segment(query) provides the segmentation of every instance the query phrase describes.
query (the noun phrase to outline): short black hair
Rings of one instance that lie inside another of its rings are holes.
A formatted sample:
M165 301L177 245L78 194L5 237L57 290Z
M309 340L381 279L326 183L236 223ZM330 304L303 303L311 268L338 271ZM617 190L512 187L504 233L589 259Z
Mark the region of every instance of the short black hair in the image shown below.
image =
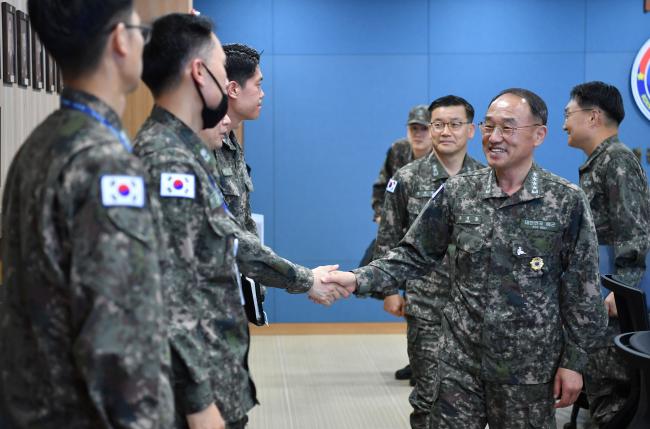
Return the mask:
M575 86L571 91L570 96L581 108L598 108L604 112L608 118L614 121L619 125L623 121L625 114L622 96L618 89L614 86L600 81L592 81Z
M512 94L525 99L530 109L531 113L536 119L540 121L542 125L547 125L548 111L547 106L543 99L533 92L523 88L509 88L502 91L491 100L489 104L490 105L499 97L506 94Z
M228 80L237 82L243 88L246 83L255 73L256 69L259 65L261 54L253 48L246 45L234 43L222 46L226 55L226 63L225 67Z
M464 98L453 95L445 95L447 96L440 97L436 99L429 105L428 110L430 114L436 109L440 107L460 106L464 107L466 113L467 121L472 122L474 118L475 111L472 105L466 100Z
M173 13L161 17L154 21L152 28L151 40L145 46L143 53L143 66L142 79L155 97L164 91L171 88L179 82L181 77L181 72L187 61L196 56L207 56L215 46L212 39L213 25L211 20L207 18L190 14Z
M66 76L75 77L95 69L101 58L110 33L114 25L120 22L128 20L133 10L133 0L28 0L28 11L31 23L43 44L45 49L49 51Z

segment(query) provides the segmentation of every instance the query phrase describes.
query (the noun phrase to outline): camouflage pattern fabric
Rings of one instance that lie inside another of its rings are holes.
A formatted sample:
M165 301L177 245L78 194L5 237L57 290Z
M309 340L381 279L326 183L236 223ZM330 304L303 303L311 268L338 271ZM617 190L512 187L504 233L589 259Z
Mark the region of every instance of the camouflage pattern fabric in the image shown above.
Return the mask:
M217 174L215 159L192 130L169 112L156 106L136 137L134 152L144 163L149 173L150 187L161 207L159 216L163 237L169 250L168 261L163 273L164 292L168 302L167 306L174 374L174 388L181 415L200 411L214 401L226 421L239 421L255 403L254 387L247 371L246 354L248 343L247 321L241 305L236 260L248 275L269 285L286 287L289 292L306 292L313 282L311 271L283 259L261 244L255 235L243 230L228 211L216 182ZM167 181L171 174L172 182L192 177L194 197L170 196L176 192Z
M618 136L614 135L602 142L579 169L581 186L588 198L596 227L599 244L613 246L614 250L615 277L620 281L637 288L645 270L645 256L650 245L650 193L648 188L647 177L634 153L619 140ZM607 334L597 349L590 352L588 369L585 378L585 388L587 392L592 418L600 425L606 424L622 407L626 400L630 388L630 384L624 359L617 353L613 344L613 337L620 333L617 321L611 318Z
M645 271L645 256L650 247L650 194L647 177L634 153L628 148L615 135L602 142L580 168L580 185L587 196L595 223L599 245L613 245L617 280L636 288Z
M244 157L243 151L236 138L235 133L231 131L224 139L222 147L214 151L217 162L217 167L219 174L218 184L223 194L228 207L231 212L247 231L257 235L256 226L251 214L250 199L250 193L254 191L253 183L250 176Z
M434 396L437 380L438 362L437 357L439 353L438 348L440 333L440 324L427 320L406 316L407 324L407 349L409 360L415 382L414 388L409 396L409 402L413 408L410 418L411 429L429 429L431 412L435 397Z
M516 385L485 382L476 376L445 362L440 362L440 381L439 392L431 418L431 429L484 429L489 420L489 426L501 429L528 429L532 428L549 429L556 429L554 402L552 392L554 383Z
M384 194L388 183L390 179L400 168L413 161L413 154L410 144L406 138L394 142L387 152L384 163L378 177L373 186L371 203L375 219L381 216L384 203Z
M600 297L598 277L598 249L594 225L585 195L577 186L533 164L521 188L510 197L498 187L494 170L489 168L455 176L447 181L444 189L428 202L399 245L383 258L372 262L369 266L355 270L360 295L389 286L396 287L402 281L426 274L436 264L441 263L449 245L455 246L455 255L450 261L452 283L450 300L443 310L439 361L454 364L464 373L495 385L530 385L551 383L559 366L583 373L586 363L586 351L599 341L604 332L606 316Z
M409 359L415 381L415 386L409 399L414 410L411 416L411 427L428 429L430 412L433 402L433 380L437 367L436 353L440 322L440 311L447 301L449 296L448 256L445 255L443 263L435 266L434 271L424 276L404 282L406 291L406 303L408 351ZM378 231L375 249L375 259L385 255L391 248L396 246L432 195L450 177L434 152L422 158L414 161L399 169L393 177L395 186L386 192L382 217ZM466 155L459 173L475 170L484 167L472 158ZM396 287L382 291L387 296L399 293Z
M165 429L171 427L174 411L169 376L170 355L166 334L158 252L159 248L146 188L129 187L132 181L144 184L145 169L108 128L84 112L63 107L52 114L33 131L14 158L5 185L2 216L2 255L5 299L0 306L0 412L3 418L3 428L158 428ZM115 130L122 130L118 114L96 97L67 88L61 98L90 108L105 118ZM129 176L119 187L123 193L143 197L142 204L114 203L111 186L101 184L112 176Z
M396 246L434 193L450 177L433 151L428 155L412 162L398 170L393 179L396 184L392 191L386 191L382 218L378 230L375 249L374 260L388 254L390 249ZM425 276L403 282L399 288L406 290L406 307L405 311L407 315L440 323L440 311L448 299L449 293L449 279L448 256L446 255L442 264L435 265L433 271ZM466 155L459 174L476 170L485 166ZM387 296L398 293L398 288L392 287L384 290L382 295Z

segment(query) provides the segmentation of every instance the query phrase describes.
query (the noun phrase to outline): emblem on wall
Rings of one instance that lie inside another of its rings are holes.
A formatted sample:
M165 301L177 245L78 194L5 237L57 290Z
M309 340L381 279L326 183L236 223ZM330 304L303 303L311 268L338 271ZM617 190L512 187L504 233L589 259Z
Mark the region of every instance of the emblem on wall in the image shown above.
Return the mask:
M631 88L636 104L645 117L650 121L650 94L648 82L649 82L650 50L650 39L648 39L639 51L634 62L631 73Z

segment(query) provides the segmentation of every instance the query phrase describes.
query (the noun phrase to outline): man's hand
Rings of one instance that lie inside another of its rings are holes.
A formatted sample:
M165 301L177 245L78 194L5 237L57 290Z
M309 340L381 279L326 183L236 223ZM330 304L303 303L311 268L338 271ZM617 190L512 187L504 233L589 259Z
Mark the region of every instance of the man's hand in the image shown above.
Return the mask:
M564 408L574 403L577 399L583 385L583 380L581 374L572 370L564 368L558 368L555 376L553 394L555 399L560 401L555 403L555 408Z
M326 274L321 280L325 283L335 283L342 287L346 289L348 293L353 293L357 288L357 284L356 277L352 272L333 271Z
M384 298L384 310L389 313L397 317L403 317L405 308L405 301L403 297L398 293L397 294L391 295Z
M335 283L326 283L322 280L327 274L339 268L339 265L330 265L326 266L320 266L312 270L314 278L314 283L308 293L308 297L314 302L328 306L341 297L347 298L351 292Z
M215 404L213 403L202 411L192 414L187 415L186 418L190 429L225 429L225 422Z
M618 316L616 304L613 292L610 292L605 299L604 302L605 307L607 311L609 317L617 318Z

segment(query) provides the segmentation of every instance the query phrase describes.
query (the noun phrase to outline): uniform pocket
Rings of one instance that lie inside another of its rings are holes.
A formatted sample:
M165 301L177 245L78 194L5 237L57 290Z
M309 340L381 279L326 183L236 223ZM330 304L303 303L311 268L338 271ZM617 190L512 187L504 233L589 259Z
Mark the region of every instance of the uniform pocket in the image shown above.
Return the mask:
M241 191L239 187L236 179L234 175L221 175L219 182L219 187L224 195L230 196L237 197L241 196Z
M206 232L211 234L211 237L203 237L201 241L202 245L201 254L206 256L201 261L198 268L205 280L210 281L236 281L237 270L236 265L236 255L237 249L234 235L228 231L221 223L221 221L212 210L206 208L206 216L209 228Z
M142 208L118 207L111 207L106 209L107 216L117 229L126 234L152 248L155 241L155 237L153 229L153 220L147 210Z

